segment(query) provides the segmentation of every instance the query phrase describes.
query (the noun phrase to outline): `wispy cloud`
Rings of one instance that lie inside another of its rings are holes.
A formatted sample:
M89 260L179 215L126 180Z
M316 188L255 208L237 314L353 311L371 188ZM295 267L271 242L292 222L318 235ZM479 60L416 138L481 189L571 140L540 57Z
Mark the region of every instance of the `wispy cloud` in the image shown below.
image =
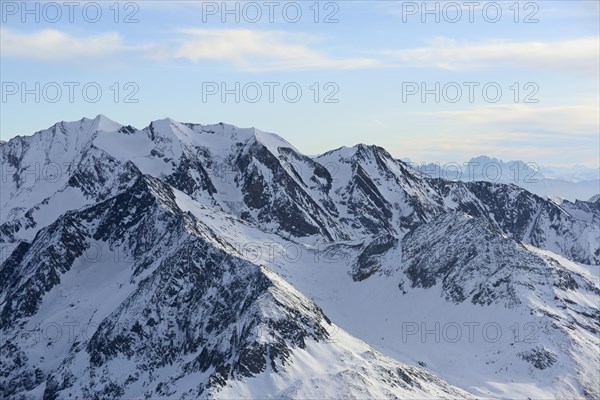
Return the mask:
M383 53L390 56L408 66L427 66L450 70L463 70L504 66L529 67L539 69L567 70L597 75L600 67L600 39L596 37L585 37L570 40L550 41L514 41L496 40L481 42L461 42L446 38L436 38L423 47L387 51Z
M447 70L467 70L488 68L527 67L538 70L559 70L598 76L600 68L600 38L588 37L558 41L511 41L493 40L478 42L461 42L447 38L437 38L422 47L378 51L376 56L340 56L318 49L320 38L307 33L270 30L232 29L199 29L191 28L179 30L173 36L153 42L137 43L127 43L119 33L107 32L84 36L78 36L54 29L48 29L24 33L5 28L1 28L1 53L3 57L17 57L50 61L69 61L127 53L146 59L161 60L186 60L194 62L212 61L221 62L233 70L250 71L321 70L325 69L340 70L378 68L435 67Z
M208 61L217 61L225 64L233 70L244 71L310 70L323 69L353 69L374 67L380 65L380 61L372 58L348 57L336 57L313 48L317 38L311 34L276 31L264 31L245 29L183 29L178 31L179 37L165 38L155 42L136 44L128 44L120 34L111 32L79 37L54 29L49 29L23 33L2 27L1 34L2 57L16 57L49 61L67 61L126 53L152 60L188 60L193 62Z
M323 52L312 49L310 45L316 40L311 35L278 31L261 31L245 29L186 29L181 31L187 36L180 41L174 57L187 59L192 61L215 60L226 62L235 69L250 71L290 70L331 69L352 69L379 66L379 61L369 58L340 58L331 56Z
M125 44L123 38L118 33L110 32L93 35L77 37L55 29L47 29L26 33L22 33L6 28L0 28L1 56L28 58L49 61L66 61L84 57L99 57L124 52L144 50L148 46L129 46Z

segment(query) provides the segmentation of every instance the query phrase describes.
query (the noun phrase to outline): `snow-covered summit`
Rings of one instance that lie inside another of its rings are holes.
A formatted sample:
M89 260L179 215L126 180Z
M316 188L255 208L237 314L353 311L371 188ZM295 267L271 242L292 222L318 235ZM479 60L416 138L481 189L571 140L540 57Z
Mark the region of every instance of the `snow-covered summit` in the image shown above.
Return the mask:
M110 119L102 114L98 114L91 122L90 130L95 131L100 131L107 132L116 131L123 127L123 125ZM91 121L84 117L83 121Z

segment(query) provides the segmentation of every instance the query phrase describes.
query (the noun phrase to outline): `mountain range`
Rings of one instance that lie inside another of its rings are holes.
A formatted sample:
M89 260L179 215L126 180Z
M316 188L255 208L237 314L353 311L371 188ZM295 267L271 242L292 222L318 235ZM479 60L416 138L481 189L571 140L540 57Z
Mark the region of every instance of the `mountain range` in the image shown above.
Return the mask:
M59 123L29 136L19 136L1 144L0 242L3 250L0 277L0 399L86 399L307 398L600 398L600 302L600 199L551 201L514 184L474 180L464 181L432 177L395 158L381 147L359 144L308 157L278 135L225 124L203 125L166 119L153 121L143 130L99 117Z
M485 156L475 157L464 163L411 163L408 159L408 164L419 171L432 177L466 181L487 181L497 183L514 184L540 196L561 200L564 199L572 201L581 200L589 200L600 193L600 169L581 166L576 166L572 168L560 168L541 166L535 163L518 160L506 162L496 158Z

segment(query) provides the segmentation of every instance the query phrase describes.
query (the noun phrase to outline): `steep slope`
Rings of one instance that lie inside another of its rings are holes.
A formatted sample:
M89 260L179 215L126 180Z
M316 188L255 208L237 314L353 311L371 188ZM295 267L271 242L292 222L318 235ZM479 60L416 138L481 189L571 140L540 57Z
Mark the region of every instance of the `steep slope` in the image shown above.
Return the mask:
M169 186L149 176L143 176L122 193L90 207L68 212L38 233L31 244L22 243L2 266L1 311L2 348L0 391L2 397L27 396L51 399L72 396L90 398L128 398L142 394L153 397L191 398L218 396L223 385L230 387L226 393L244 396L257 389L245 379L262 374L282 374L293 381L279 389L286 393L303 393L311 387L298 384L299 378L294 372L307 362L329 366L313 379L336 384L328 395L405 396L436 395L463 397L466 393L417 368L404 366L375 352L363 343L345 334L344 341L330 342L328 330L333 326L317 306L271 271L232 255L235 251L192 215L180 209ZM22 343L23 331L35 330L37 324L70 328L68 337L55 335L43 341ZM333 347L328 354L315 351L324 343ZM365 385L354 384L359 376Z
M153 122L144 130L131 132L125 139L116 133L100 136L94 144L122 160L132 160L143 172L157 176L200 201L218 206L222 210L261 226L263 230L285 233L297 239L313 240L321 236L329 240L341 234L336 226L332 202L328 199L327 192L331 179L326 169L301 154L291 145L276 135L259 131L253 128L241 129L225 124L210 125L184 124L169 119ZM298 166L308 169L302 176Z
M358 145L352 148L342 148L320 155L315 160L332 169L334 178L333 196L347 224L351 227L355 237L384 233L402 234L428 219L432 215L442 212L441 200L428 183L410 172L404 164L393 159L384 149L374 146Z
M0 223L0 235L5 259L19 242L31 242L40 229L50 224L63 213L72 210L101 201L122 191L131 185L140 173L132 163L121 163L110 155L93 146L93 139L111 129L122 130L127 129L99 114L93 121L87 118L74 122L61 122L46 130L38 132L32 136L15 138L1 148L0 153L1 169L4 177L0 183L1 202Z
M486 218L502 232L520 241L565 255L574 260L585 263L600 264L600 221L597 207L584 202L556 204L516 186L486 182L461 182L430 178L420 174L402 162L394 159L384 150L375 146L358 145L352 148L339 148L314 159L320 163L329 167L332 171L333 183L331 193L343 221L350 227L355 239L370 235L390 234L399 237L440 214L451 211L462 211L472 216Z
M208 208L196 204L181 192L176 196L178 205L204 221L224 241L237 248L241 257L266 264L314 300L345 329L392 357L423 363L453 383L480 396L502 397L531 396L539 398L597 396L598 352L600 327L598 323L600 286L598 267L574 263L554 253L523 245L506 236L486 218L474 218L462 212L445 213L405 235L401 240L391 235L382 235L364 242L341 242L314 247L296 244L247 226L242 220L230 219L225 222Z
M402 243L403 271L405 278L404 288L436 288L447 301L458 304L465 302L484 307L503 307L512 318L513 325L506 323L504 327L513 329L511 346L502 347L504 359L497 359L493 364L504 366L506 375L518 376L525 373L534 381L547 385L546 397L558 393L565 397L583 396L593 398L600 395L595 377L599 374L600 357L595 350L600 344L598 335L600 311L597 300L600 293L597 269L576 267L571 269L568 262L561 263L550 254L543 254L532 247L526 248L506 238L485 220L462 215L448 214L430 224L418 228L405 237ZM560 381L554 378L561 375Z
M554 253L522 245L506 237L484 218L474 218L459 212L445 214L417 228L399 240L391 236L381 236L361 244L333 244L315 254L309 252L299 261L283 260L278 269L297 288L316 300L328 315L350 333L369 343L387 355L424 365L450 382L476 395L505 398L595 398L599 395L597 383L600 361L597 350L600 345L599 267L575 263Z
M90 145L93 138L100 132L119 130L122 126L100 115L92 120L85 118L79 121L71 122L60 122L45 130L37 132L32 136L14 138L0 147L0 160L2 167L2 176L0 198L0 204L3 210L1 222L22 216L22 212L27 210L27 206L32 206L42 201L55 192L57 188L65 185L70 177L71 172Z
M597 206L590 205L585 202L570 203L566 201L559 205L541 198L513 185L501 185L484 182L473 182L465 184L467 189L474 195L476 201L469 200L465 201L459 188L457 194L453 194L453 200L459 204L458 210L463 210L474 216L483 216L490 219L503 232L520 241L564 255L576 261L589 264L600 264L600 214ZM464 185L457 182L456 187Z

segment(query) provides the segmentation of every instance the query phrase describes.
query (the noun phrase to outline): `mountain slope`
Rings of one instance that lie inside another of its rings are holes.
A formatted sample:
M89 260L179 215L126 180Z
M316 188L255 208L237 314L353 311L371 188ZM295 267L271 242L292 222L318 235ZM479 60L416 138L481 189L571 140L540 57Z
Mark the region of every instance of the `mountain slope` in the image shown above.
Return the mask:
M0 395L4 398L187 398L326 397L386 398L545 397L600 397L597 385L599 333L600 203L551 201L515 186L486 182L457 182L424 176L377 146L343 147L310 159L278 135L224 124L202 125L158 119L141 130L99 117L59 123L30 137L18 137L0 146L2 168L0 230L3 263L0 269Z
M142 176L129 188L118 195L90 207L66 213L49 226L39 231L31 245L22 244L2 268L2 336L8 340L3 344L2 369L9 374L2 378L0 389L3 397L22 395L52 399L72 396L90 398L126 398L140 395L189 398L218 396L222 386L234 385L238 396L256 389L240 380L265 373L290 375L293 360L299 357L298 365L309 362L330 366L312 378L334 383L348 395L415 397L425 394L463 398L466 393L417 368L405 366L374 351L363 343L347 335L343 341L328 342L331 323L317 306L268 269L252 264L219 248L219 239L199 220L179 208L171 188L154 178ZM26 347L19 339L22 332L37 323L71 326L70 338L58 337ZM300 384L297 377L281 392L302 394L311 389ZM324 342L330 347L328 357L314 350ZM98 249L100 255L90 261L88 249ZM362 377L364 385L355 385L356 377ZM332 389L330 396L335 397L342 393ZM336 355L344 355L342 364ZM103 285L95 286L99 278Z

